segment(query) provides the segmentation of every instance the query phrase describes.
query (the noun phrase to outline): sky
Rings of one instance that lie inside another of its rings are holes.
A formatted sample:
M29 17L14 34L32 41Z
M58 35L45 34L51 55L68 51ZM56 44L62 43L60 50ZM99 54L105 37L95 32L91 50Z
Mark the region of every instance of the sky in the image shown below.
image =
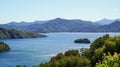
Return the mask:
M79 19L92 21L96 21L104 18L113 19L119 19L120 17L120 0L0 0L0 24L2 24L14 21L16 22L27 21L25 22L30 22L38 20L46 20L53 19L58 17L68 19Z

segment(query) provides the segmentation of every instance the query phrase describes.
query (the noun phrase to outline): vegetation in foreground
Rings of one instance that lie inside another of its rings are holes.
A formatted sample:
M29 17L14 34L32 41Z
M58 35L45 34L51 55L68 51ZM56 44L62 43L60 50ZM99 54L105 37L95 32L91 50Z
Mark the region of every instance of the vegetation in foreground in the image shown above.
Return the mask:
M109 35L105 35L102 37L100 37L95 40L90 46L90 48L82 48L81 47L80 52L77 50L71 50L67 51L63 54L64 53L60 53L54 57L52 57L50 61L45 63L41 63L41 64L37 66L32 66L35 67L120 67L120 48L119 50L120 46L120 36L118 36L110 37ZM15 67L24 67L19 65L17 66Z
M12 39L25 38L32 38L43 37L47 37L44 35L30 32L25 32L20 30L10 29L0 28L0 39Z
M10 47L6 44L4 42L0 42L0 52L3 52L11 50L10 49Z

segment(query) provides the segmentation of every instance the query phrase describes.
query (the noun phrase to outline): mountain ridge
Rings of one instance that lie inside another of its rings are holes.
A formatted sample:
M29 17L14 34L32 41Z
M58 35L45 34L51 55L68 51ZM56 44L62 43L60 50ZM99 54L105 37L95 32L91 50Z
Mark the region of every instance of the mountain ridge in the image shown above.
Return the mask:
M32 22L32 24L30 23L31 24L27 23L29 24L27 25L22 24L24 25L21 24L20 26L20 23L17 23L16 25L14 24L13 24L9 25L11 24L6 24L0 25L0 27L11 29L16 29L25 31L30 32L39 32L37 33L44 32L109 32L103 29L106 28L104 29L108 28L108 30L110 26L109 25L113 23L114 23L115 19L113 22L113 20L103 19L104 20L112 21L110 23L106 24L106 23L104 24L98 24L98 22L86 21L85 20L73 19L66 19L60 18L56 18L54 19L53 19L45 21L40 21L42 22L38 21ZM119 32L120 32L120 30L116 30ZM102 21L101 23L103 23ZM114 27L116 27L115 25ZM117 28L119 28L118 26ZM112 30L111 32L113 32ZM100 20L99 22L100 23Z
M107 19L105 18L103 19L102 19L98 21L94 22L101 25L105 25L110 24L116 20Z

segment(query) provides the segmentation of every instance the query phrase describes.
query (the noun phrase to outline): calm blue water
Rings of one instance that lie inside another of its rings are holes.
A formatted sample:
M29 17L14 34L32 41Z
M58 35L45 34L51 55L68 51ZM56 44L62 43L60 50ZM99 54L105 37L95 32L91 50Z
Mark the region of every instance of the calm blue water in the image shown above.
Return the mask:
M88 38L92 41L101 36L107 33L72 33L66 32L68 33L44 33L49 37L41 38L37 38L21 39L14 39L0 40L6 43L11 47L11 51L3 53L0 53L0 67L9 67L7 66L12 65L13 67L18 64L24 65L25 64L29 66L33 65L37 65L41 63L41 62L45 62L50 60L50 57L54 56L58 53L61 52L65 53L64 52L70 49L78 49L78 50L82 47L89 48L90 44L75 44L74 41L75 39L80 38ZM108 33L112 36L116 35L120 35L119 33Z

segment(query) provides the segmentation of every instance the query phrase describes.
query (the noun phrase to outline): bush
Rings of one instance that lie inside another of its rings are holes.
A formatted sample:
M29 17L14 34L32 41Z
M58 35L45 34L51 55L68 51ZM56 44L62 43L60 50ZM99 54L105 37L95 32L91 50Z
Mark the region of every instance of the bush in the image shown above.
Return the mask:
M114 53L113 57L109 52L109 55L105 56L107 55L104 55L103 61L101 61L95 65L98 67L120 67L120 54Z
M70 51L66 51L63 55L62 53L58 53L58 55L56 55L56 56L51 58L51 59L52 60L47 63L43 63L38 66L41 67L90 67L90 60L85 57L80 56L80 54L78 50L68 50Z

